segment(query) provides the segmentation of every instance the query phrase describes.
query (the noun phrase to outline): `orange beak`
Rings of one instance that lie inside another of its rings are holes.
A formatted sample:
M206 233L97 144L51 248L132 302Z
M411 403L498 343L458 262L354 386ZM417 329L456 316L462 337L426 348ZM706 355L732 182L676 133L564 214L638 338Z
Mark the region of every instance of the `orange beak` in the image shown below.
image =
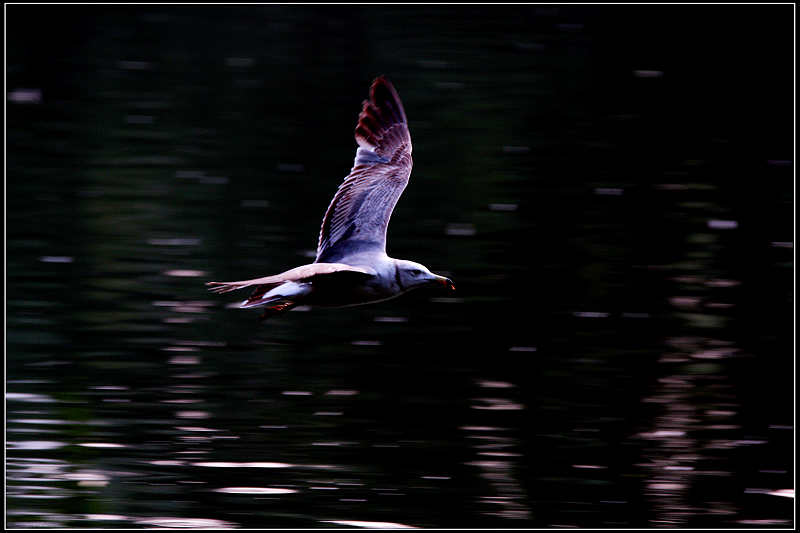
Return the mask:
M448 289L453 291L455 290L455 286L453 282L453 281L448 278L442 276L438 276L440 277L437 277L437 281L444 287Z

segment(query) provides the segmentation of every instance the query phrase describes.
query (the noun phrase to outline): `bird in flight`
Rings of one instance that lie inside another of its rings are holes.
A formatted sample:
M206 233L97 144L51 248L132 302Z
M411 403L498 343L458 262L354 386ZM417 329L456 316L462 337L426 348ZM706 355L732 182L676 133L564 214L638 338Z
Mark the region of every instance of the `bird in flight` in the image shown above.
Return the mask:
M435 286L455 290L453 282L446 277L434 274L426 267L414 261L390 258L386 253L386 239L387 227L394 208L408 182L412 167L412 148L406 115L399 96L390 82L382 76L375 79L370 88L369 99L363 102L355 132L358 146L353 167L337 191L323 218L315 261L272 276L234 282L207 282L210 291L222 293L249 287L254 289L248 298L241 304L242 308L264 306L264 319L302 304L337 307L367 304L390 299L417 288Z

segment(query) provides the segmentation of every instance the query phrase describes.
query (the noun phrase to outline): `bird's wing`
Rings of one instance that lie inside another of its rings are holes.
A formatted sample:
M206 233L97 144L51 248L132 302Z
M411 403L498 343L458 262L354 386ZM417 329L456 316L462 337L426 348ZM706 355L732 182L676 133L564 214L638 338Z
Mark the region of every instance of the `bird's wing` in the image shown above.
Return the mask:
M220 294L247 287L260 286L271 288L285 282L293 281L302 282L312 281L316 277L345 272L370 277L375 275L374 269L337 263L313 263L296 267L280 274L255 279L230 282L210 282L206 283L210 291Z
M350 173L339 187L323 219L318 244L316 261L321 262L327 257L346 255L347 249L378 249L385 252L386 230L393 210L408 181L412 166L412 146L405 113L398 95L391 83L381 76L371 84L369 99L364 101L355 131L355 138L358 144L354 165Z

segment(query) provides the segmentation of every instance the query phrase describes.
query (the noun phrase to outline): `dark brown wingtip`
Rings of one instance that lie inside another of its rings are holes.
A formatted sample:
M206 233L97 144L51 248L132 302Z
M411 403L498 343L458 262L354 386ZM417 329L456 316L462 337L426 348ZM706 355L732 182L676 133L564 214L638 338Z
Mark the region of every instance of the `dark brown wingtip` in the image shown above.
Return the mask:
M374 79L370 87L369 99L363 101L354 135L359 143L363 142L373 147L377 147L383 144L386 132L395 124L407 124L405 112L399 96L391 83L382 75Z
M380 85L386 85L393 89L392 83L387 80L385 76L382 74L374 78L370 86L370 95L374 94L376 88Z
M374 79L370 87L370 102L382 112L386 111L390 111L396 121L403 123L407 122L403 106L399 96L393 85L383 74Z

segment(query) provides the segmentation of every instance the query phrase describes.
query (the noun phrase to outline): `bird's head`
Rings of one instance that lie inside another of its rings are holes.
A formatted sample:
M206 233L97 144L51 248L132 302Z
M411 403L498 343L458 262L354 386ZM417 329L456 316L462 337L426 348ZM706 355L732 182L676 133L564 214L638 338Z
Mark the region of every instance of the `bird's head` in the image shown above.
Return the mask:
M449 290L455 290L455 285L449 278L437 275L433 273L425 266L415 262L406 260L396 260L398 281L401 287L406 290L423 287L443 287Z

